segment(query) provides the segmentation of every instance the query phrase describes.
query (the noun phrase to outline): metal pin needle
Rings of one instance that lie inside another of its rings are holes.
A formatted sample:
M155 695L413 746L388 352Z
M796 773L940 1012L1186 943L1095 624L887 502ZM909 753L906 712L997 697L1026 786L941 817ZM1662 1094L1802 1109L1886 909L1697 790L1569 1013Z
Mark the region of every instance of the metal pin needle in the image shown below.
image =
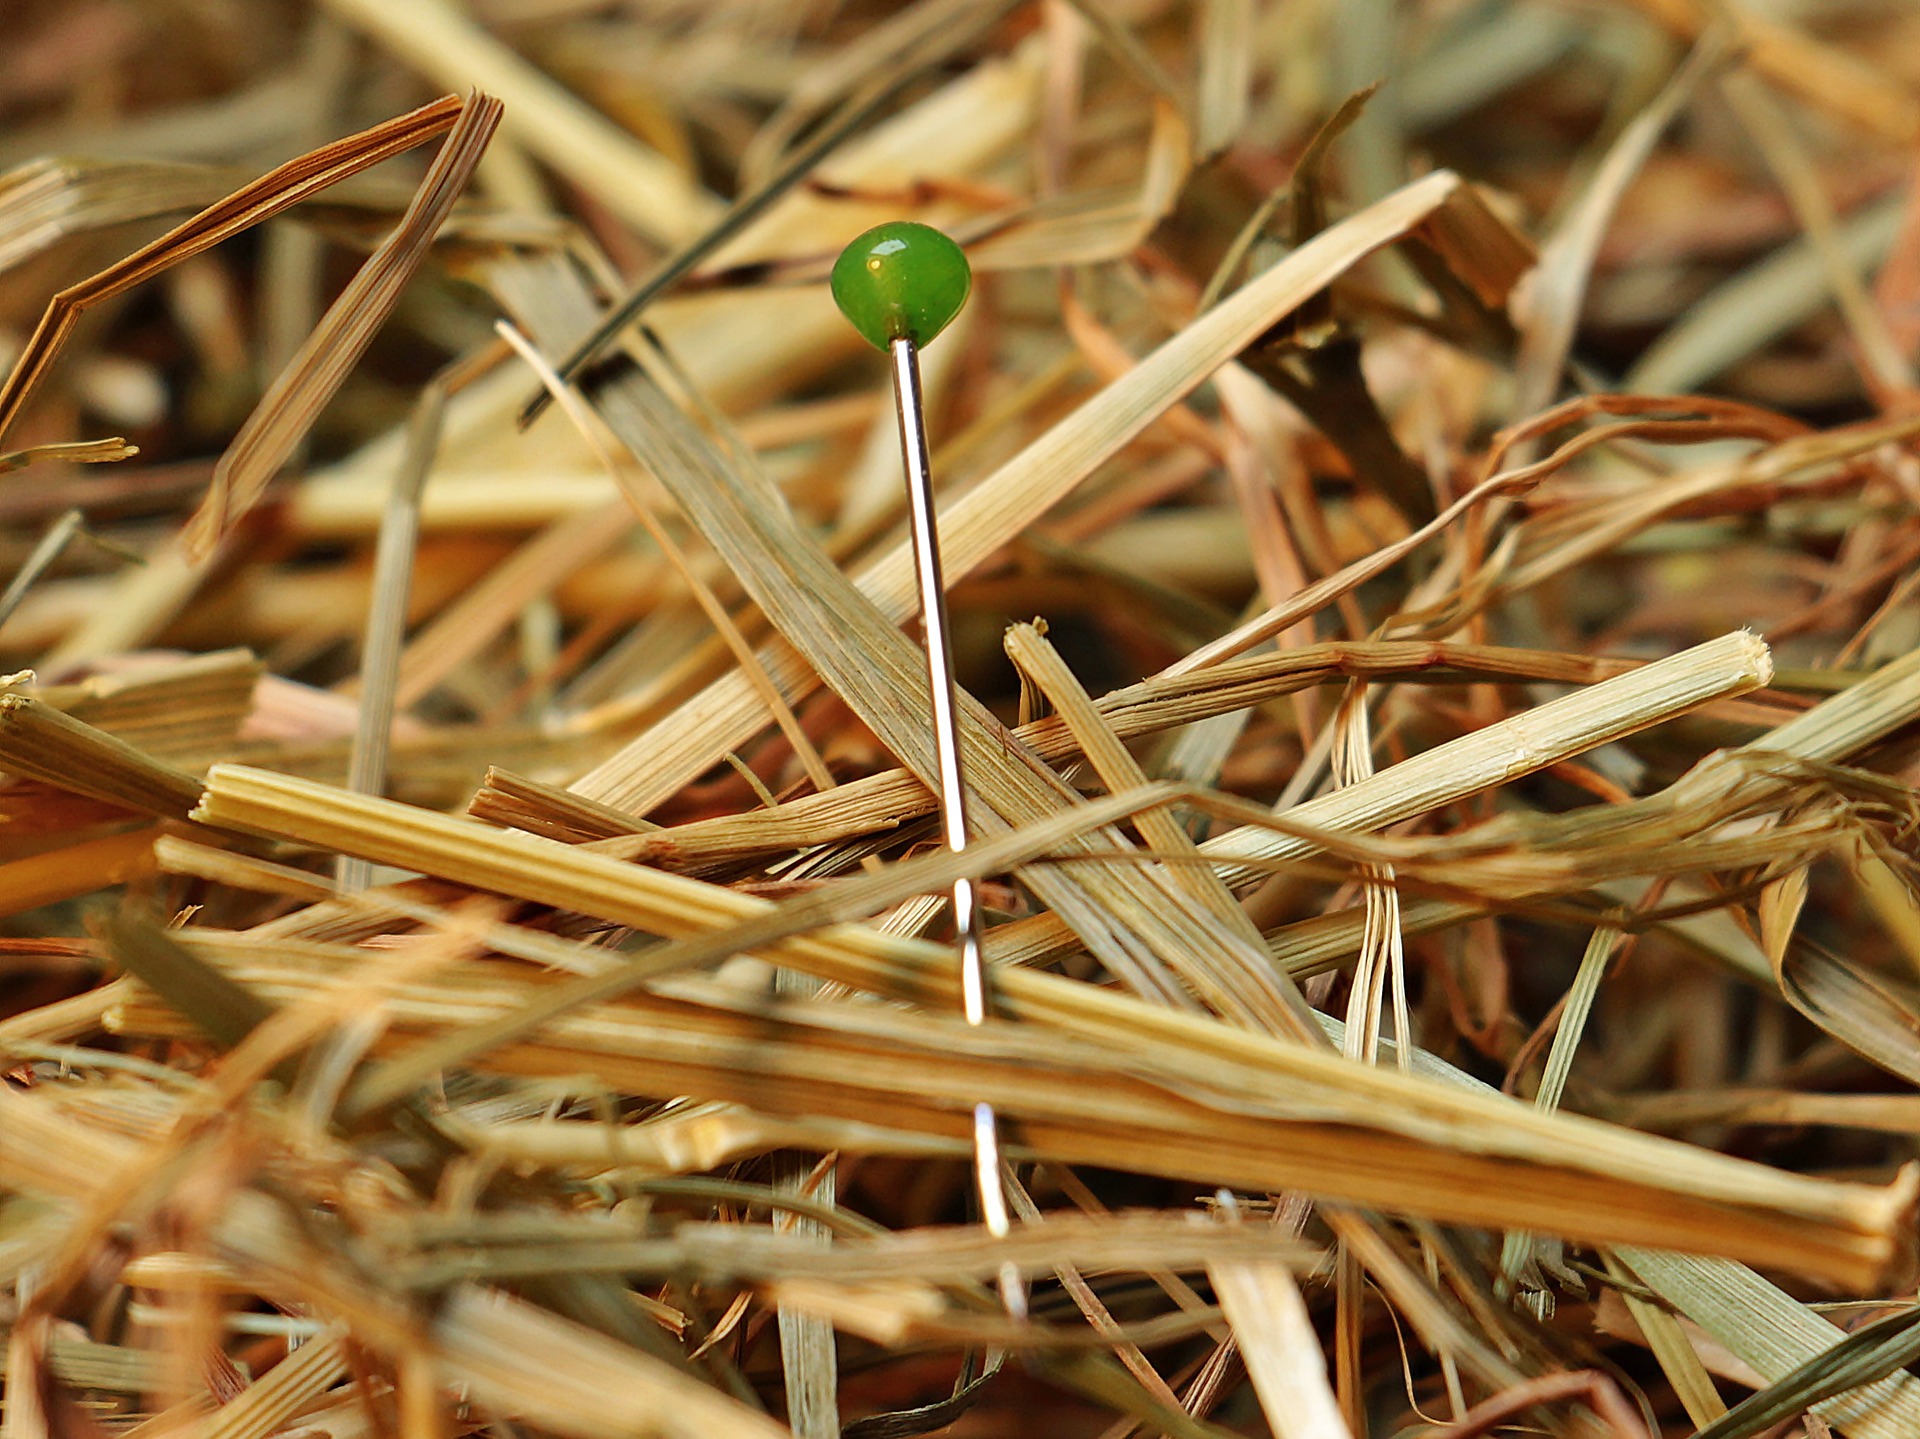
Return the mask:
M910 338L896 337L889 344L908 498L912 546L923 619L939 783L940 810L945 842L956 854L967 846L966 799L956 697L957 693L923 414L924 410L916 344ZM963 876L952 885L952 903L960 953L964 1014L969 1025L984 1025L990 1007L976 882ZM999 1125L993 1105L982 1101L973 1107L972 1124L976 1178L983 1221L992 1236L1006 1237L1011 1224L1000 1172ZM1027 1295L1019 1272L1010 1262L1000 1270L999 1285L1004 1305L1012 1318L1025 1317Z

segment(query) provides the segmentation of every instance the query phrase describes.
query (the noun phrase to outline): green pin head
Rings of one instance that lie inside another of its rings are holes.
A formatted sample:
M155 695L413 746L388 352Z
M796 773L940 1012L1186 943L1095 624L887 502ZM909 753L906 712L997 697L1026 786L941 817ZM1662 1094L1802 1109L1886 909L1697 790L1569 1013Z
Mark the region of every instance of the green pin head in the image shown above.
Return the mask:
M923 348L947 326L964 305L970 291L970 269L961 248L943 232L915 221L886 222L864 233L845 248L833 267L830 285L835 302L852 325L876 348L886 350L894 339L904 338Z

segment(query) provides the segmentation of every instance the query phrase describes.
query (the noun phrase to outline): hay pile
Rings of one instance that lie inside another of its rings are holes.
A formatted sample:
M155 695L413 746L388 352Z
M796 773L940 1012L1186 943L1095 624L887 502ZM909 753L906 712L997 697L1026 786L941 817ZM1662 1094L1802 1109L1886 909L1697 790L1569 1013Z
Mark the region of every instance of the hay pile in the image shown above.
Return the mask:
M1920 896L1911 769L1919 705L1920 16L1900 2L1086 3L449 0L27 0L11 19L0 180L0 514L0 1070L0 1291L6 1439L52 1436L1227 1435L1920 1434L1911 1262L1920 1076ZM846 239L903 215L946 228L975 265L974 302L925 357L977 839L942 849L893 411L882 365L831 307L823 278ZM994 1018L966 1026L944 895L962 874L986 886ZM985 1100L1005 1125L1013 1233L994 1239L970 1207L968 1113ZM992 1280L1010 1262L1032 1286L1031 1317L1003 1313Z

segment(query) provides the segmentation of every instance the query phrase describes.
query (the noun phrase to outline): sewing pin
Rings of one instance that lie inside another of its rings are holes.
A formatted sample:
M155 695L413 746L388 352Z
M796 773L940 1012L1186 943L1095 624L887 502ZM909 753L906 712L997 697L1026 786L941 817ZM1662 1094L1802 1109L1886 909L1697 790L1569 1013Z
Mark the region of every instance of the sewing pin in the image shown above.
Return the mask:
M927 654L943 834L951 851L967 847L966 802L958 728L955 678L924 421L918 352L956 317L970 293L971 272L961 248L941 231L915 222L891 222L865 232L844 250L831 271L831 288L837 306L863 337L890 356L908 497L911 534ZM964 1014L969 1025L983 1025L990 1007L976 882L963 876L952 885L952 903L960 953ZM983 1221L992 1236L1005 1238L1010 1227L1007 1199L1000 1177L999 1124L993 1105L981 1101L971 1112L975 1173ZM1008 1263L999 1274L1001 1297L1011 1317L1025 1317L1026 1295L1018 1270Z

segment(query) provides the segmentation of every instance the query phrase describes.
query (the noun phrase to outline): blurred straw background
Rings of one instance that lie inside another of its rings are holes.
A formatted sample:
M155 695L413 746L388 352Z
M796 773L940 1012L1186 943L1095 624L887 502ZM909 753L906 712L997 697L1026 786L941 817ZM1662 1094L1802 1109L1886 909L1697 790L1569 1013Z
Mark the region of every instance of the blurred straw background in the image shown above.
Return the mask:
M1860 1436L1920 1434L1914 1211L1920 1180L1920 447L1920 11L1900 0L11 0L0 16L0 1132L0 1439L118 1436L1180 1436ZM855 233L903 216L947 229L975 265L973 303L924 358L978 843L944 852L886 370L830 305L825 272ZM962 872L985 884L996 1014L969 1031L942 896ZM985 1099L1003 1116L1015 1233L993 1240L969 1206L967 1114ZM1009 1319L990 1286L1009 1261L1033 1286L1032 1318Z

